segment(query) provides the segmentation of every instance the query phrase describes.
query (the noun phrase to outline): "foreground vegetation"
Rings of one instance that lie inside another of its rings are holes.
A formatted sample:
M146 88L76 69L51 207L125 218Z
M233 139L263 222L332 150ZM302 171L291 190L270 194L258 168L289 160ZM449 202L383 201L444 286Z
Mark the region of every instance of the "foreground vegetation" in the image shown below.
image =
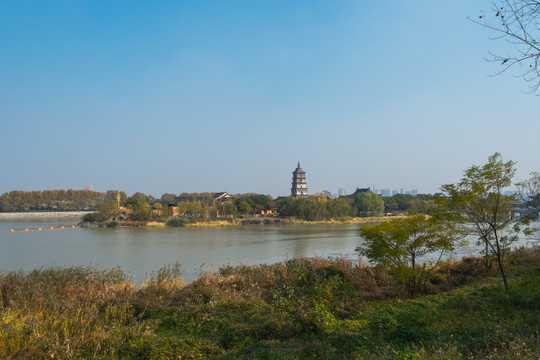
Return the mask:
M407 297L404 285L383 267L368 267L340 259L295 259L272 265L222 267L217 273L202 273L193 283L186 286L182 280L179 263L152 274L139 289L119 268L103 272L90 267L44 268L28 272L17 271L0 274L0 357L8 359L76 358L123 359L204 359L208 358L237 359L375 359L447 359L466 358L503 359L537 359L540 355L540 287L540 248L516 250L507 256L509 290L504 292L495 268L486 269L481 259L469 257L460 261L443 263L432 275L420 294L413 298Z

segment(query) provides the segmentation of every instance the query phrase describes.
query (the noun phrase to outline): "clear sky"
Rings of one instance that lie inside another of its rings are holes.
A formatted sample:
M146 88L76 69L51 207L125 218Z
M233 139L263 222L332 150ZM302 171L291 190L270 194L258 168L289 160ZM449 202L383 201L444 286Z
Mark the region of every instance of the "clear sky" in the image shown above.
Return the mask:
M91 183L96 191L119 189L131 194L138 191L159 197L163 193L218 191L289 195L293 170L299 161L306 172L309 193L344 188L349 194L357 187L417 188L422 193L435 193L442 184L457 182L467 167L485 164L489 155L499 151L505 160L517 160L517 178L525 179L530 171L540 171L538 135L540 131L540 97L525 93L529 86L512 72L493 77L501 65L485 61L491 51L504 54L508 49L504 42L490 40L491 32L467 20L490 8L491 1L457 1L259 0L143 1L7 0L0 1L0 193L12 190L77 189Z

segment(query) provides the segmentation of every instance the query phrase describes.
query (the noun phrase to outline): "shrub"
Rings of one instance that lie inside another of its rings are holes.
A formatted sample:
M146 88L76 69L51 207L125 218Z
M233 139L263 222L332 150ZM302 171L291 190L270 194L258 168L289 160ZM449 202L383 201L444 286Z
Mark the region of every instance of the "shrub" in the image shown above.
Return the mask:
M113 221L115 220L111 221L110 221L106 223L106 227L111 228L116 228L120 226L120 223L117 221Z
M334 218L335 221L344 222L345 222L349 221L353 219L351 216L340 216L342 217L338 217Z
M436 318L436 314L432 309L428 308L425 304L416 302L407 302L387 308L381 309L374 312L370 317L368 326L374 335L379 336L387 340L411 341L415 341L423 338L427 340L429 333L425 328L429 326Z
M174 227L182 227L188 224L189 222L189 220L188 219L178 218L173 218L169 220L168 220L166 224L167 226Z
M152 271L149 277L143 283L140 290L140 294L149 299L166 298L172 301L172 297L186 286L185 282L182 276L181 264L178 261L177 263L166 266L160 269L156 272Z
M102 221L101 218L100 214L96 212L92 212L84 215L82 219L85 222L97 222Z

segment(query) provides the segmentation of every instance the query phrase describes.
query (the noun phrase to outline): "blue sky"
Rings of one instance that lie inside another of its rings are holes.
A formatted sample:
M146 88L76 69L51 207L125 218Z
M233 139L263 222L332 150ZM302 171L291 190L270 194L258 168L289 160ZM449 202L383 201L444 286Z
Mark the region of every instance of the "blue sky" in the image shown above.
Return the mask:
M290 193L291 174L299 160L306 173L309 193L343 188L350 193L357 187L417 188L422 193L435 193L442 184L457 182L467 167L484 164L492 153L501 152L504 159L517 161L517 179L525 179L530 171L540 171L537 159L540 105L538 96L526 93L529 86L512 71L493 77L501 65L485 61L490 51L504 54L512 50L505 42L490 40L491 32L467 20L490 8L491 1L332 1L37 1L0 1L0 165L2 172L0 191L80 188L91 183L98 192L112 189L153 194L209 191L248 192L282 195Z

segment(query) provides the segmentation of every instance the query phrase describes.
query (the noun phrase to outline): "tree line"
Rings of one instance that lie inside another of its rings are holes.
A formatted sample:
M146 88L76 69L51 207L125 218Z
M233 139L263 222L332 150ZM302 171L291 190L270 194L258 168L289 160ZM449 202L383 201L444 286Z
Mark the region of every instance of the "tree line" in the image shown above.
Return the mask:
M117 202L117 194L120 193L122 201L126 201L128 197L126 193L122 191L112 190L105 192L96 192L88 190L57 190L27 191L15 190L5 193L0 196L0 212L48 211L89 211L96 210L98 206L108 201L113 202Z
M250 193L246 194L238 194L229 199L222 201L212 201L212 193L182 193L181 196L189 196L203 200L189 202L185 201L177 203L177 213L190 217L214 219L218 217L225 217L234 218L241 215L253 215L270 210L275 210L283 216L291 216L306 220L325 220L338 217L351 216L379 216L387 212L397 211L404 212L425 212L430 206L432 199L432 195L423 195L397 194L391 197L381 197L376 194L359 194L356 199L337 198L333 199L323 194L299 198L290 197L283 200L275 201L268 195ZM159 198L139 192L129 196L124 191L112 190L101 192L68 189L63 190L23 191L17 189L0 195L0 212L49 211L96 211L102 208L104 214L110 213L111 204L117 204L117 194L120 194L120 205L134 207L141 211L137 218L150 220L152 216L149 209L158 207L160 211L176 199L178 195L171 193L165 193ZM171 212L165 208L165 213Z

